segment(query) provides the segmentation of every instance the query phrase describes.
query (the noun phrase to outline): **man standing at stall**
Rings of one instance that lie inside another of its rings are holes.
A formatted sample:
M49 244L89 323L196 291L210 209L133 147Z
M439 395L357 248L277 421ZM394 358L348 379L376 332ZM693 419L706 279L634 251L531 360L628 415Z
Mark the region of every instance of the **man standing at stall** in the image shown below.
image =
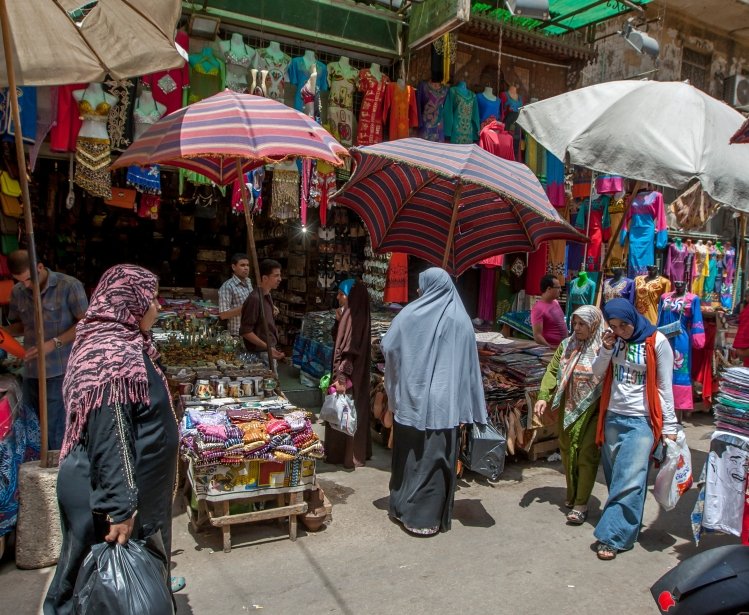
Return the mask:
M233 336L239 336L241 320L242 308L253 287L249 280L250 265L248 256L242 252L232 255L231 265L233 276L220 287L218 295L219 305L219 319L228 321L228 331Z
M38 262L38 274L42 304L45 341L42 349L46 357L47 409L48 423L48 445L50 450L60 450L65 427L65 411L62 394L62 383L75 336L77 322L83 318L88 307L88 302L82 283L73 277L47 269L42 263ZM8 255L8 265L12 276L16 283L11 294L8 318L12 324L5 328L14 336L23 335L26 352L23 376L23 402L39 415L38 372L34 307L29 255L26 250L17 250Z
M258 355L259 360L267 362L267 354L268 347L265 340L265 335L260 313L261 296L271 349L271 354L274 360L282 360L286 355L275 348L278 342L278 333L274 317L275 308L271 296L271 291L277 289L282 279L281 274L281 264L274 260L266 259L260 263L259 267L261 280L259 288L250 293L242 308L241 315L240 334L243 338L246 349L251 353Z
M545 275L540 281L541 298L534 305L531 311L531 322L534 340L541 345L556 349L563 339L569 335L564 314L558 301L562 286L556 277L552 275Z

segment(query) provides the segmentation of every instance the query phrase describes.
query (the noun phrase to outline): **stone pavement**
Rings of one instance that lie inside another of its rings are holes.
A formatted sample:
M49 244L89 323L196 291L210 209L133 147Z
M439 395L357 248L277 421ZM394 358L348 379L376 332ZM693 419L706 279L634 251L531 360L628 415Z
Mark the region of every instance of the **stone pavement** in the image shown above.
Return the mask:
M285 537L286 528L269 522L234 530L232 553L222 553L220 530L191 535L183 505L175 504L173 574L186 576L188 587L177 595L178 614L237 613L256 611L270 615L339 613L349 615L370 614L537 613L657 613L648 587L667 570L698 551L691 538L689 517L697 491L688 492L673 511L663 512L650 494L646 502L645 522L638 546L609 563L596 560L592 531L607 493L600 470L588 523L577 528L564 525L564 480L560 463L509 461L502 479L493 486L469 473L458 485L452 531L429 538L413 538L387 518L389 452L375 444L375 457L369 466L349 473L321 463L318 479L334 506L332 524L316 534L302 530L295 544ZM19 571L7 558L0 568L0 612L16 615L37 613L53 570ZM685 422L696 473L704 462L713 420L701 412ZM737 538L715 535L704 538L699 550L738 542Z

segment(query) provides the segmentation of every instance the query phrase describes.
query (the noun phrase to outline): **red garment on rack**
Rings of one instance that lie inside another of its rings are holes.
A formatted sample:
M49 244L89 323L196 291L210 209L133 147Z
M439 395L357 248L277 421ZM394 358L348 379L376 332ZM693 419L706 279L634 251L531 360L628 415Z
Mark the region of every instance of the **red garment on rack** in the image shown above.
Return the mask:
M406 254L392 252L387 272L387 277L383 300L386 303L407 303L408 299L408 258Z
M176 68L166 71L160 71L145 75L141 79L142 83L149 85L154 99L158 103L163 104L166 108L166 115L183 107L183 90L189 87L190 79L189 63L185 62L181 68ZM189 35L183 31L179 31L176 36L176 43L185 50L189 52Z
M52 111L56 118L50 131L50 150L60 152L75 152L78 133L83 122L79 117L78 103L72 96L73 91L86 88L86 83L57 86L57 109Z
M547 272L547 263L548 243L544 243L539 249L534 252L528 254L528 265L526 270L525 289L526 293L530 295L540 295L540 287L541 279Z
M702 385L702 397L705 402L711 402L713 395L718 389L718 382L714 379L712 362L715 344L717 329L715 321L704 321L705 337L705 343L702 349L692 348L692 379Z
M501 158L508 160L515 161L513 137L512 134L504 129L504 124L500 122L495 121L486 125L481 131L479 137L479 144L481 148Z
M410 127L418 127L418 114L415 90L411 85L402 87L396 83L391 82L386 85L386 91L383 116L388 118L389 134L389 139L392 140L409 137Z

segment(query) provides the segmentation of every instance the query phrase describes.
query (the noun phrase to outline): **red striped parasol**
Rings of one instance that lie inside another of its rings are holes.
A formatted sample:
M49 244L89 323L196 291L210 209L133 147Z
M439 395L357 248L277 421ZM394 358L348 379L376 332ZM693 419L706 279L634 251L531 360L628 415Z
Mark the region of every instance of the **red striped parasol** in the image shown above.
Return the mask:
M237 161L241 161L242 171L246 172L264 164L279 162L290 158L303 157L323 160L337 166L343 163L341 156L347 156L347 150L312 118L281 103L267 98L225 90L225 91L183 108L157 121L113 164L112 169L136 165L143 166L157 164L171 165L200 173L220 185L228 185L237 178Z
M416 256L445 269L453 275L459 275L471 266L491 256L518 251L535 251L545 240L562 239L583 242L588 240L563 220L550 203L539 181L526 165L501 159L474 145L440 144L414 138L351 149L356 166L350 180L334 197L336 203L352 209L365 221L371 236L373 247L377 252L403 252Z
M749 144L749 119L747 119L742 125L738 131L731 137L730 142L732 144Z

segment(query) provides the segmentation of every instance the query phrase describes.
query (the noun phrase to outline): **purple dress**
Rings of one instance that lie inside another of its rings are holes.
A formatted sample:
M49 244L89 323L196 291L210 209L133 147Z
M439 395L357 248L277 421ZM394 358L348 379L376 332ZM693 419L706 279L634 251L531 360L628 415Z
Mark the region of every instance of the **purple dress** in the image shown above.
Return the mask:
M688 253L686 246L682 244L680 249L676 243L671 243L668 248L666 264L664 270L664 275L669 278L672 282L681 281L686 282L686 260Z
M433 84L426 81L421 81L418 86L417 91L417 102L419 113L419 136L426 140L437 142L444 142L444 121L443 112L448 90L447 86L439 83Z

